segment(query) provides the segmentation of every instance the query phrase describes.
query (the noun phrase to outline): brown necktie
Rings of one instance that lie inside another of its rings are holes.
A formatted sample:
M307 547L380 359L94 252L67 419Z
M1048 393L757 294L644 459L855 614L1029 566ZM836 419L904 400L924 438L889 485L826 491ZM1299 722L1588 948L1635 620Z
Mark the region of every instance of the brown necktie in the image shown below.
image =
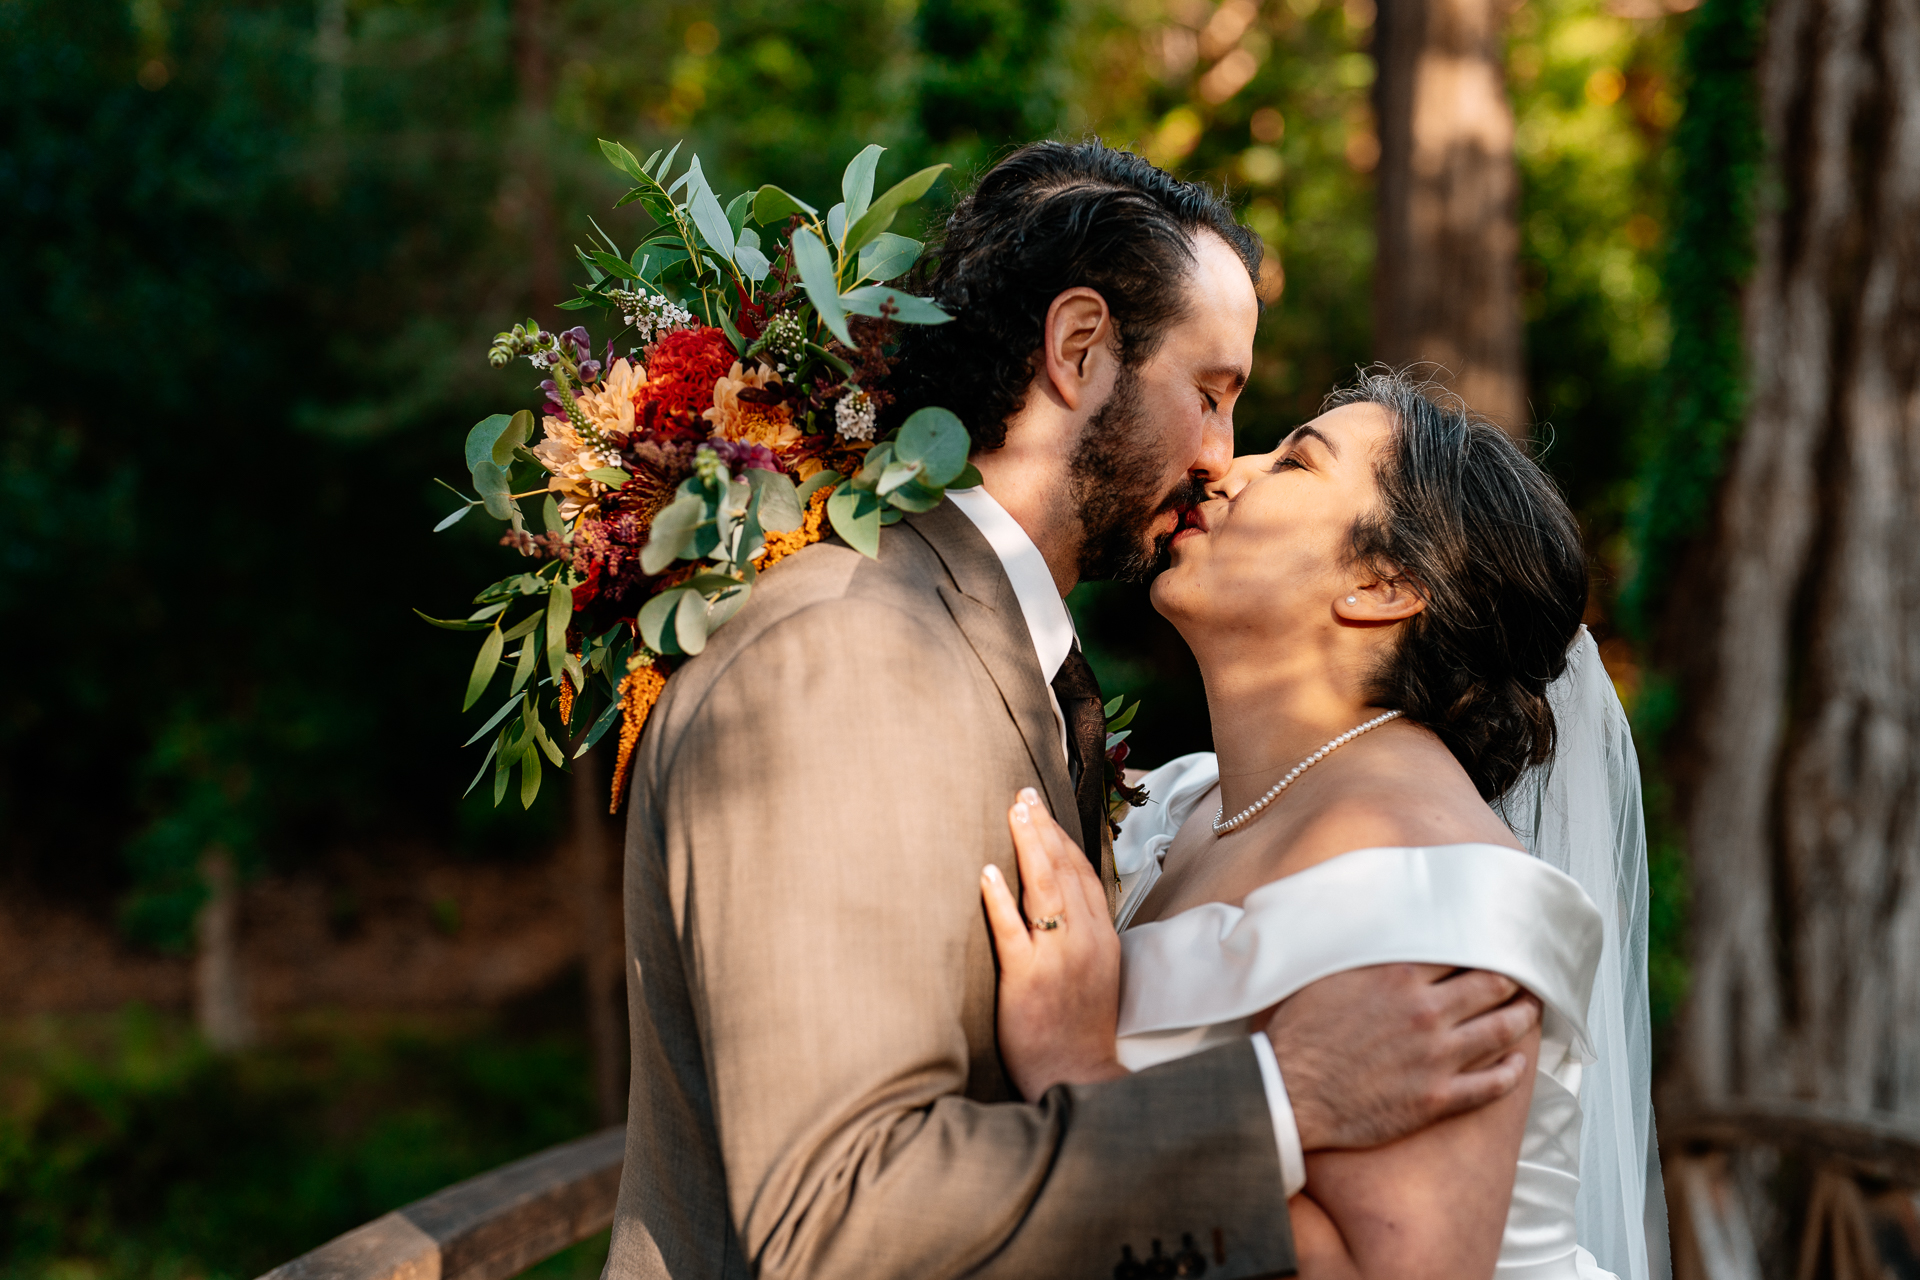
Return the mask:
M1083 833L1083 846L1096 871L1101 867L1102 836L1105 822L1105 748L1106 724L1098 680L1077 644L1070 651L1051 683L1066 724L1069 768Z

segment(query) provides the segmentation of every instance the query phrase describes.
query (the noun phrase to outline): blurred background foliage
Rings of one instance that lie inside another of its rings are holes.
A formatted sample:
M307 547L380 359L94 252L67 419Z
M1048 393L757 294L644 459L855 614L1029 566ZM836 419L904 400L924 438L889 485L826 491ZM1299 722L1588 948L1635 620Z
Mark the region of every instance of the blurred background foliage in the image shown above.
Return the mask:
M593 141L617 137L642 152L686 138L725 194L764 180L823 197L860 144L885 143L882 183L940 159L963 180L1018 140L1097 133L1185 174L1223 184L1270 249L1256 376L1238 417L1243 448L1265 448L1369 355L1374 0L353 0L0 0L0 299L15 328L0 362L0 625L38 662L0 694L0 823L11 890L112 918L141 946L185 948L202 895L196 860L217 844L250 875L296 868L340 846L427 842L455 857L531 861L548 855L564 821L555 787L528 813L458 798L476 761L457 754L462 646L412 616L459 609L446 584L482 580L501 554L479 521L431 536L466 427L486 413L533 402L525 376L487 369L487 337L558 292L592 215L624 242L636 225ZM132 1015L104 1029L47 1028L9 1040L0 1114L0 1274L243 1276L416 1194L591 1125L579 1044L491 1019L425 1032L318 1026L233 1058L208 1056L165 1015ZM1573 498L1599 557L1594 626L1604 639L1628 553L1635 470L1671 337L1660 259L1673 200L1668 138L1680 117L1681 17L1588 0L1520 0L1510 16L1509 79L1518 125L1528 378L1547 461ZM1206 711L1185 649L1133 585L1090 584L1071 601L1108 690L1145 698L1133 742L1147 763L1207 746ZM1680 991L1675 893L1657 907L1664 1018ZM1630 703L1638 693L1628 650L1608 653Z

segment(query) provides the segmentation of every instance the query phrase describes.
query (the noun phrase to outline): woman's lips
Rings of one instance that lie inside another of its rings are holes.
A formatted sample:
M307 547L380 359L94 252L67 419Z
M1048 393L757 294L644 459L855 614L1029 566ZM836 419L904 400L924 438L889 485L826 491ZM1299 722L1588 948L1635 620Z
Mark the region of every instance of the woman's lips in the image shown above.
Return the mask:
M1177 543L1186 539L1191 535L1204 534L1207 530L1204 516L1198 506L1180 508L1178 515L1178 524L1171 541Z

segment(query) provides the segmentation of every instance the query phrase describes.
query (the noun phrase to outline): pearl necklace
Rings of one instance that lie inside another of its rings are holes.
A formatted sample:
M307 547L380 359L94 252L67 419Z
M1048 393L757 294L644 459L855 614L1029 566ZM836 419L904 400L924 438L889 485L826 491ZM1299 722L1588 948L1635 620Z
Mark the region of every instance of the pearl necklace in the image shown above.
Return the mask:
M1223 834L1238 828L1263 810L1307 770L1338 748L1358 737L1402 715L1401 710L1393 710L1355 727L1329 741L1313 753L1298 763L1277 783L1256 801L1230 819L1224 819L1224 806L1219 807L1212 824L1214 834Z

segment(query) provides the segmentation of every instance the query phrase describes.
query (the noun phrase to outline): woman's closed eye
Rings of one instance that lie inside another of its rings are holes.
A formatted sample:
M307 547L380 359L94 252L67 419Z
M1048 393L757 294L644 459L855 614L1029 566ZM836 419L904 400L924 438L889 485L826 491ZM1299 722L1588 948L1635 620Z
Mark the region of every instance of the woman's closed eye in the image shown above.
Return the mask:
M1269 470L1274 473L1290 468L1303 470L1307 469L1304 462L1295 454L1290 452L1277 458Z

